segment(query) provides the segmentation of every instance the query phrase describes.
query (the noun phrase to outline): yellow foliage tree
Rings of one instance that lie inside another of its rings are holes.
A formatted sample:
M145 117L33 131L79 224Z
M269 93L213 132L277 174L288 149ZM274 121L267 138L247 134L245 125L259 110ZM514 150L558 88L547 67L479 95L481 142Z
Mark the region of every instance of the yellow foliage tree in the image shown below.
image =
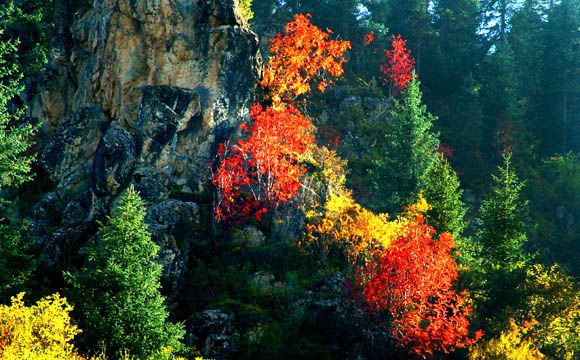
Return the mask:
M312 243L321 243L326 250L332 244L338 244L344 246L347 257L352 264L362 257L366 260L375 255L379 254L395 240L407 223L414 220L419 216L423 216L431 207L420 191L417 202L408 206L403 214L396 219L389 221L389 215L385 213L376 214L360 205L354 200L351 192L345 188L346 176L346 162L338 157L335 152L323 147L313 150L314 163L319 169L325 188L325 198L322 198L320 206L314 206L307 213L310 223L307 227L308 240Z
M499 338L493 338L485 342L481 342L476 346L471 349L469 356L469 360L538 360L546 358L537 348L534 343L529 337L532 328L536 325L536 321L526 322L522 325L518 325L514 319L510 319L509 327L500 334Z
M526 300L525 313L521 316L530 316L539 321L534 330L538 333L537 339L544 353L559 359L571 360L580 358L580 292L575 288L573 278L564 273L559 265L554 265L548 268L536 263L528 269L526 275L525 290L530 294Z
M322 239L326 243L339 243L345 245L348 258L353 262L363 253L372 255L387 247L397 235L401 227L400 221L389 222L388 214L375 214L361 206L354 201L350 192L344 191L341 195L331 195L325 206L325 214L319 223L307 226L310 240Z
M82 360L71 343L73 339L80 331L76 326L71 324L70 312L72 308L65 299L57 294L46 297L29 307L25 306L23 299L25 294L21 293L11 299L12 305L0 305L0 359L12 360L19 359L42 360Z

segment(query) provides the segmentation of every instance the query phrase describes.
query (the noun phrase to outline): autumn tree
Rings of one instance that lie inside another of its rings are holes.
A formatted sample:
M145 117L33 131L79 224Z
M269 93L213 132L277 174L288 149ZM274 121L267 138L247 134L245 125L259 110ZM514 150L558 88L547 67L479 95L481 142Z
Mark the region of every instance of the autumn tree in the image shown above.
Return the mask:
M259 220L271 208L292 199L300 189L300 177L306 172L306 168L300 163L300 156L306 153L313 145L314 139L312 122L291 105L280 108L264 108L260 105L253 105L250 114L250 121L242 124L242 138L234 146L227 143L221 145L218 152L219 166L214 175L212 180L218 192L215 217L219 220L224 220L254 216Z
M268 95L275 104L294 100L298 96L309 93L313 84L322 92L332 83L331 78L337 78L344 74L343 65L347 60L343 57L346 50L351 48L350 41L330 40L331 31L324 32L310 22L310 15L296 14L293 20L286 25L284 33L279 33L275 38L271 39L269 47L270 57L263 71L263 77L259 84L268 91Z
M217 168L212 177L212 182L217 190L217 200L215 206L215 219L220 220L230 220L253 216L260 221L268 210L294 198L300 187L300 178L306 171L300 160L311 150L314 143L314 128L310 120L296 109L291 103L293 99L310 91L312 82L316 82L318 90L322 91L332 82L325 78L325 74L335 77L343 75L344 52L351 47L348 41L329 40L330 31L325 32L310 23L310 15L296 15L293 21L287 24L284 34L279 34L270 41L271 56L264 68L263 78L260 83L265 89L273 106L253 105L250 114L250 121L240 125L241 139L235 144L225 143L219 146Z
M410 52L406 47L406 40L402 39L400 34L396 36L394 36L391 44L392 48L391 50L386 50L386 63L381 66L380 71L384 76L383 81L390 85L389 89L397 93L406 88L407 85L415 76L413 72L414 64L414 59L411 57Z
M524 283L521 285L526 296L523 306L516 311L517 316L522 319L533 319L535 323L532 331L536 334L535 343L537 347L541 348L542 352L552 358L570 360L580 357L580 290L574 282L574 278L566 274L560 265L546 267L540 264L534 264L526 269L526 277Z
M517 360L540 360L546 358L539 350L530 335L533 334L536 321L527 321L520 325L513 319L509 319L508 327L500 333L499 337L492 338L473 347L469 354L469 360L483 360L494 359Z
M376 214L355 202L349 191L344 191L339 194L330 196L324 207L324 215L316 222L307 226L310 242L321 242L326 249L334 244L342 246L349 262L354 264L362 256L371 257L380 253L389 246L391 242L397 235L403 224L396 221L390 221L387 214Z
M409 222L397 239L386 249L378 260L360 271L358 277L363 289L365 299L372 311L388 311L391 316L391 333L399 345L415 355L426 357L437 352L447 353L474 343L483 334L479 332L470 338L468 318L472 310L466 299L466 293L457 293L453 287L458 278L458 273L452 252L455 247L451 234L446 233L441 234L438 240L433 239L434 229L425 224L420 216L416 222Z

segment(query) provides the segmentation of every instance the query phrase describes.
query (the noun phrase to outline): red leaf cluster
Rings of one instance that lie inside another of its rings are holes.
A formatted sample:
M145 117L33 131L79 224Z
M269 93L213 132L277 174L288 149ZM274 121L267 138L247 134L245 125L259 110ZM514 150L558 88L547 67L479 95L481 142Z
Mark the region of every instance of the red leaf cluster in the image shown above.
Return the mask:
M439 351L446 353L473 343L483 334L477 332L475 337L469 337L469 325L468 316L472 313L472 309L466 302L465 293L459 294L452 287L458 276L457 268L451 253L455 246L451 235L443 233L438 240L433 239L434 229L425 224L419 216L416 223L410 222L398 239L388 247L375 263L371 263L362 271L358 272L358 279L362 286L365 299L372 311L388 310L392 316L391 331L399 345L416 355L425 357Z
M242 137L233 147L228 143L220 145L218 150L219 166L211 181L218 191L215 217L219 220L241 219L252 215L259 220L271 207L292 199L300 188L300 177L307 171L300 163L299 156L310 150L314 143L313 126L310 120L290 105L274 108L264 108L258 104L254 104L250 112L250 121L241 125Z
M325 72L333 77L340 77L344 74L343 64L347 61L343 57L345 51L351 48L350 41L329 40L331 32L328 28L326 32L313 25L310 21L310 15L296 14L293 20L286 25L284 34L278 33L276 37L270 40L269 50L272 55L265 67L263 77L260 82L261 86L268 90L274 102L287 102L300 95L308 93L311 89L311 82L317 82L316 87L323 92L327 86L332 84L332 81L323 79Z
M366 46L370 46L371 43L374 42L375 38L374 30L369 33L364 35L364 45Z
M441 143L438 148L438 152L445 156L448 159L452 159L455 157L455 153L453 148L452 147Z
M413 78L413 74L412 74L414 63L414 59L411 57L410 52L406 47L406 40L403 40L400 35L393 36L392 46L392 50L386 50L386 64L381 65L380 70L385 76L384 81L386 83L390 82L396 89L401 90L405 89L407 85Z

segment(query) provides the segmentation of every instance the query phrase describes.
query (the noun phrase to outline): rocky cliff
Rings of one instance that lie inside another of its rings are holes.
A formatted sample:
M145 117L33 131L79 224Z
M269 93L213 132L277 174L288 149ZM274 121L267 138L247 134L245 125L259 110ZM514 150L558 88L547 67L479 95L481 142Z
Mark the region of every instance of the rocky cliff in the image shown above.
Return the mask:
M56 1L55 17L59 19L53 39L49 64L36 80L30 83L26 96L30 116L41 123L38 188L42 189L31 209L33 221L32 231L49 263L68 263L96 229L96 223L106 215L120 193L130 185L135 186L149 205L147 218L156 241L162 246L161 257L170 287L175 285L187 262L188 242L199 219L199 207L191 199L207 189L210 161L218 143L224 140L246 115L253 96L258 68L258 49L256 36L241 25L236 0L113 0L72 1Z

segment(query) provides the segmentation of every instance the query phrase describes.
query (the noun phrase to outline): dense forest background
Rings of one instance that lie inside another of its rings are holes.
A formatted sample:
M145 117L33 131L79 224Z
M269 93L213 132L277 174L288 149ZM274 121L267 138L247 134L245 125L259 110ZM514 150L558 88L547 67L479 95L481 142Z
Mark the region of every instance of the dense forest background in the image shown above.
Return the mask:
M299 359L578 359L580 355L580 4L578 0L277 0L140 1L0 0L0 360L25 359Z

